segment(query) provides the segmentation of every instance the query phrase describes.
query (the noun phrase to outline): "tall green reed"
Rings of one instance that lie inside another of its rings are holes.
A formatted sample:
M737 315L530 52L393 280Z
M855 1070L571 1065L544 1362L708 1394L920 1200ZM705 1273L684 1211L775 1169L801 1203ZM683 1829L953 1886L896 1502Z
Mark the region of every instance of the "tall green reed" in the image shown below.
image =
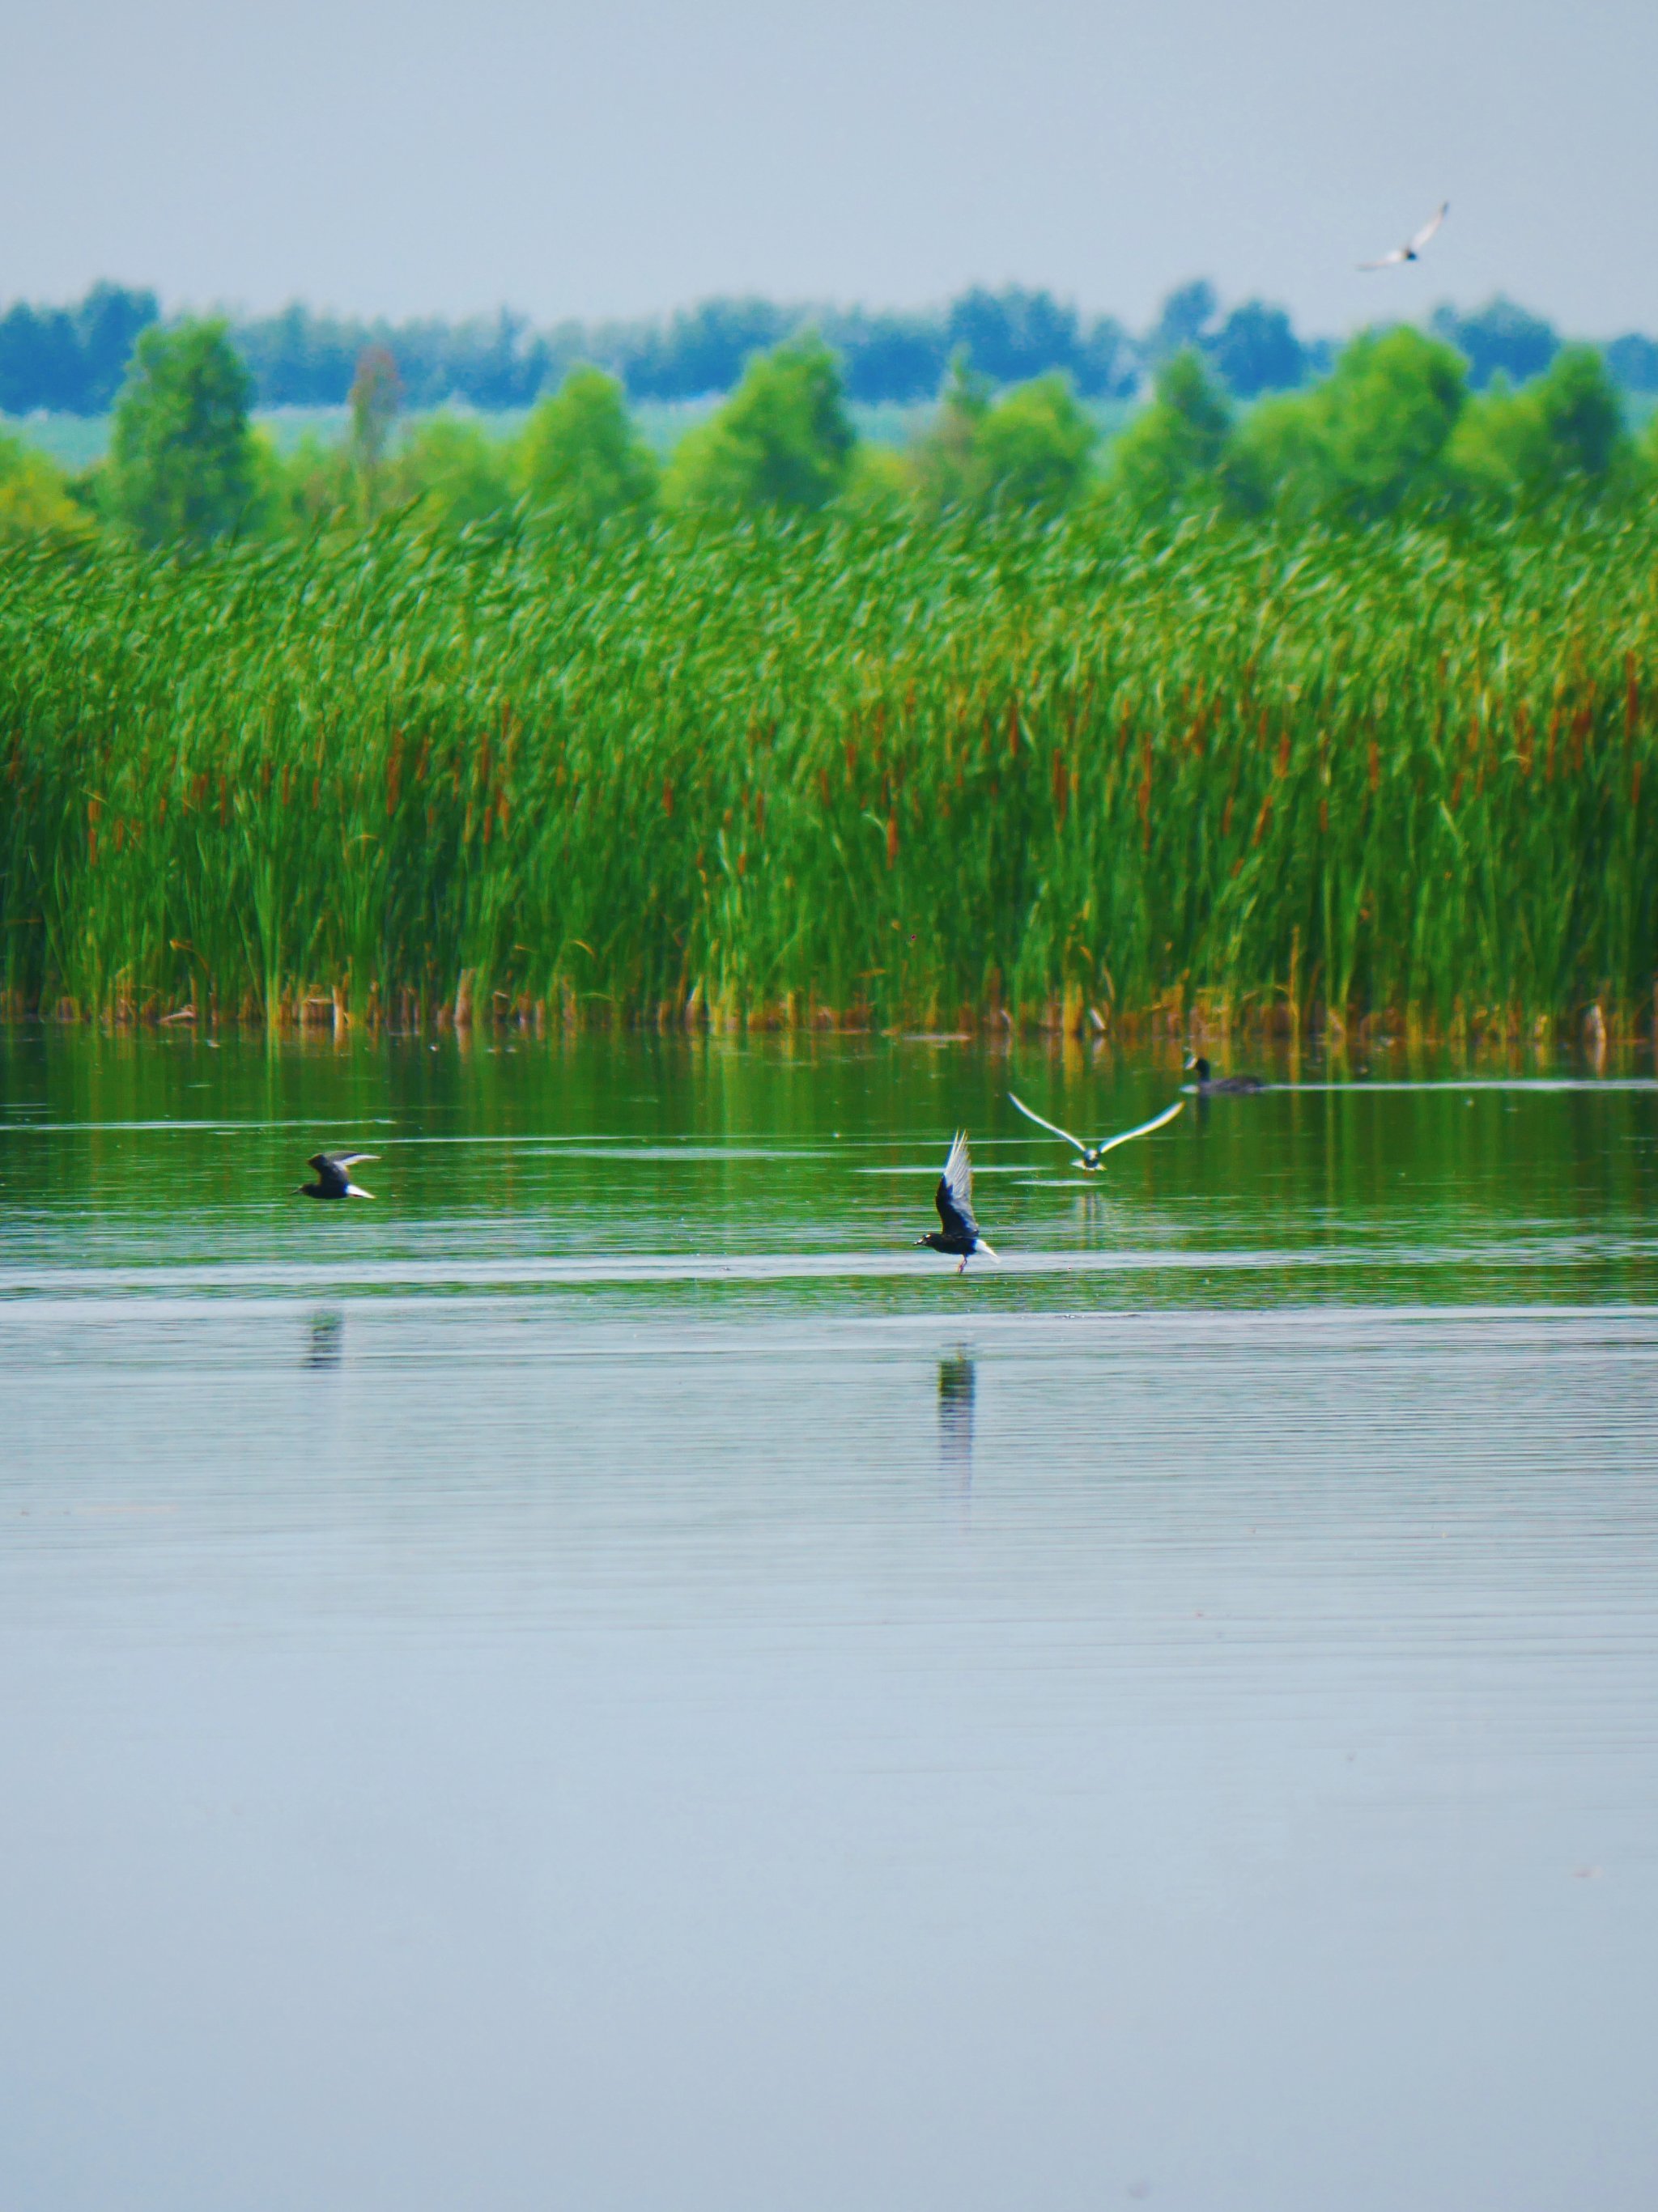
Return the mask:
M484 544L417 537L404 527L176 564L104 548L0 553L0 979L14 1004L137 1013L194 1006L264 1018L544 1010L554 1018L953 1019L995 1009L1070 1022L1190 1009L1529 1022L1594 1000L1627 1018L1649 1001L1658 957L1658 890L1653 866L1655 520L1628 518L1285 537L1214 524L1147 538L1092 521L976 534L871 520Z

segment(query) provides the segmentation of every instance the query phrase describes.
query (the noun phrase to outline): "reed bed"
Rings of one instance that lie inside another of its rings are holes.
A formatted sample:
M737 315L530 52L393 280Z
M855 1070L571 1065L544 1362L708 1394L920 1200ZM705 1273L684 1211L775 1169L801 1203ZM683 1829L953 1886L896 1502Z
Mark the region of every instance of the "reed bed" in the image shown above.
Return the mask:
M1068 1028L1189 1018L1529 1027L1588 1009L1613 1030L1645 1022L1657 964L1658 520L1644 516L1283 538L1196 522L1152 538L1094 520L976 534L870 520L486 544L381 532L174 563L106 548L0 553L0 919L9 1006L105 1016L372 1021L1046 1022Z

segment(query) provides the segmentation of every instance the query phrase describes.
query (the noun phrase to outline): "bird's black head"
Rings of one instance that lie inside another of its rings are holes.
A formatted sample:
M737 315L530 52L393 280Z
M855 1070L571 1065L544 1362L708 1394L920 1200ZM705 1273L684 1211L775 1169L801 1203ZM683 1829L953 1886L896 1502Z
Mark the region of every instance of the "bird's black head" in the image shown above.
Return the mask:
M1206 1057L1188 1054L1186 1062L1186 1071L1195 1075L1198 1082L1207 1082L1210 1078L1210 1067Z

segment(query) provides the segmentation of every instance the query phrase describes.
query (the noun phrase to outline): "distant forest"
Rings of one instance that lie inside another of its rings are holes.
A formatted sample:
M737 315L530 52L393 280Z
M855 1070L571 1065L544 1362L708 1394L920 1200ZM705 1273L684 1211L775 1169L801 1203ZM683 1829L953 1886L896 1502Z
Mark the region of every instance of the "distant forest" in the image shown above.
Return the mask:
M1199 279L1170 293L1151 329L1135 335L1112 316L1089 319L1044 289L973 288L940 308L906 313L780 304L756 298L712 299L661 319L536 328L513 313L453 321L433 318L397 323L331 316L295 304L271 316L230 319L232 339L252 373L260 407L343 405L366 349L384 347L395 361L404 405L426 409L455 398L484 410L527 406L582 361L611 370L632 399L674 400L730 391L749 357L807 328L815 329L840 356L849 398L864 403L917 401L936 394L951 358L963 355L978 374L1002 386L1063 370L1084 398L1128 398L1160 364L1186 346L1195 347L1235 398L1292 389L1327 370L1337 349L1331 340L1298 336L1283 308L1253 299L1223 310L1214 285ZM137 335L161 315L155 293L102 283L68 307L15 302L0 318L0 412L17 416L39 409L96 416L111 407ZM1521 383L1546 370L1564 340L1547 320L1500 296L1470 314L1443 305L1430 317L1433 331L1464 353L1476 389L1500 376ZM1600 348L1610 374L1627 392L1658 392L1658 341L1631 332Z

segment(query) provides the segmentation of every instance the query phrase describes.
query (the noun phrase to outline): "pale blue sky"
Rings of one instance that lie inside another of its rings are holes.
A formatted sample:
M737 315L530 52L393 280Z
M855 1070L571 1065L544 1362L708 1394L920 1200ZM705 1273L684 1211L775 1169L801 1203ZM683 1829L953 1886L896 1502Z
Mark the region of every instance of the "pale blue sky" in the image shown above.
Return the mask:
M98 276L156 284L169 304L309 302L393 314L519 306L538 319L655 311L719 291L918 306L975 281L1035 283L1139 325L1172 284L1195 275L1286 302L1306 327L1330 330L1505 289L1586 335L1658 325L1657 8L1649 0L1470 0L1362 7L1341 0L1026 0L1017 7L937 0L723 0L707 5L413 0L0 0L0 297L70 297ZM1423 267L1362 278L1352 264L1396 242L1448 196L1453 216Z

